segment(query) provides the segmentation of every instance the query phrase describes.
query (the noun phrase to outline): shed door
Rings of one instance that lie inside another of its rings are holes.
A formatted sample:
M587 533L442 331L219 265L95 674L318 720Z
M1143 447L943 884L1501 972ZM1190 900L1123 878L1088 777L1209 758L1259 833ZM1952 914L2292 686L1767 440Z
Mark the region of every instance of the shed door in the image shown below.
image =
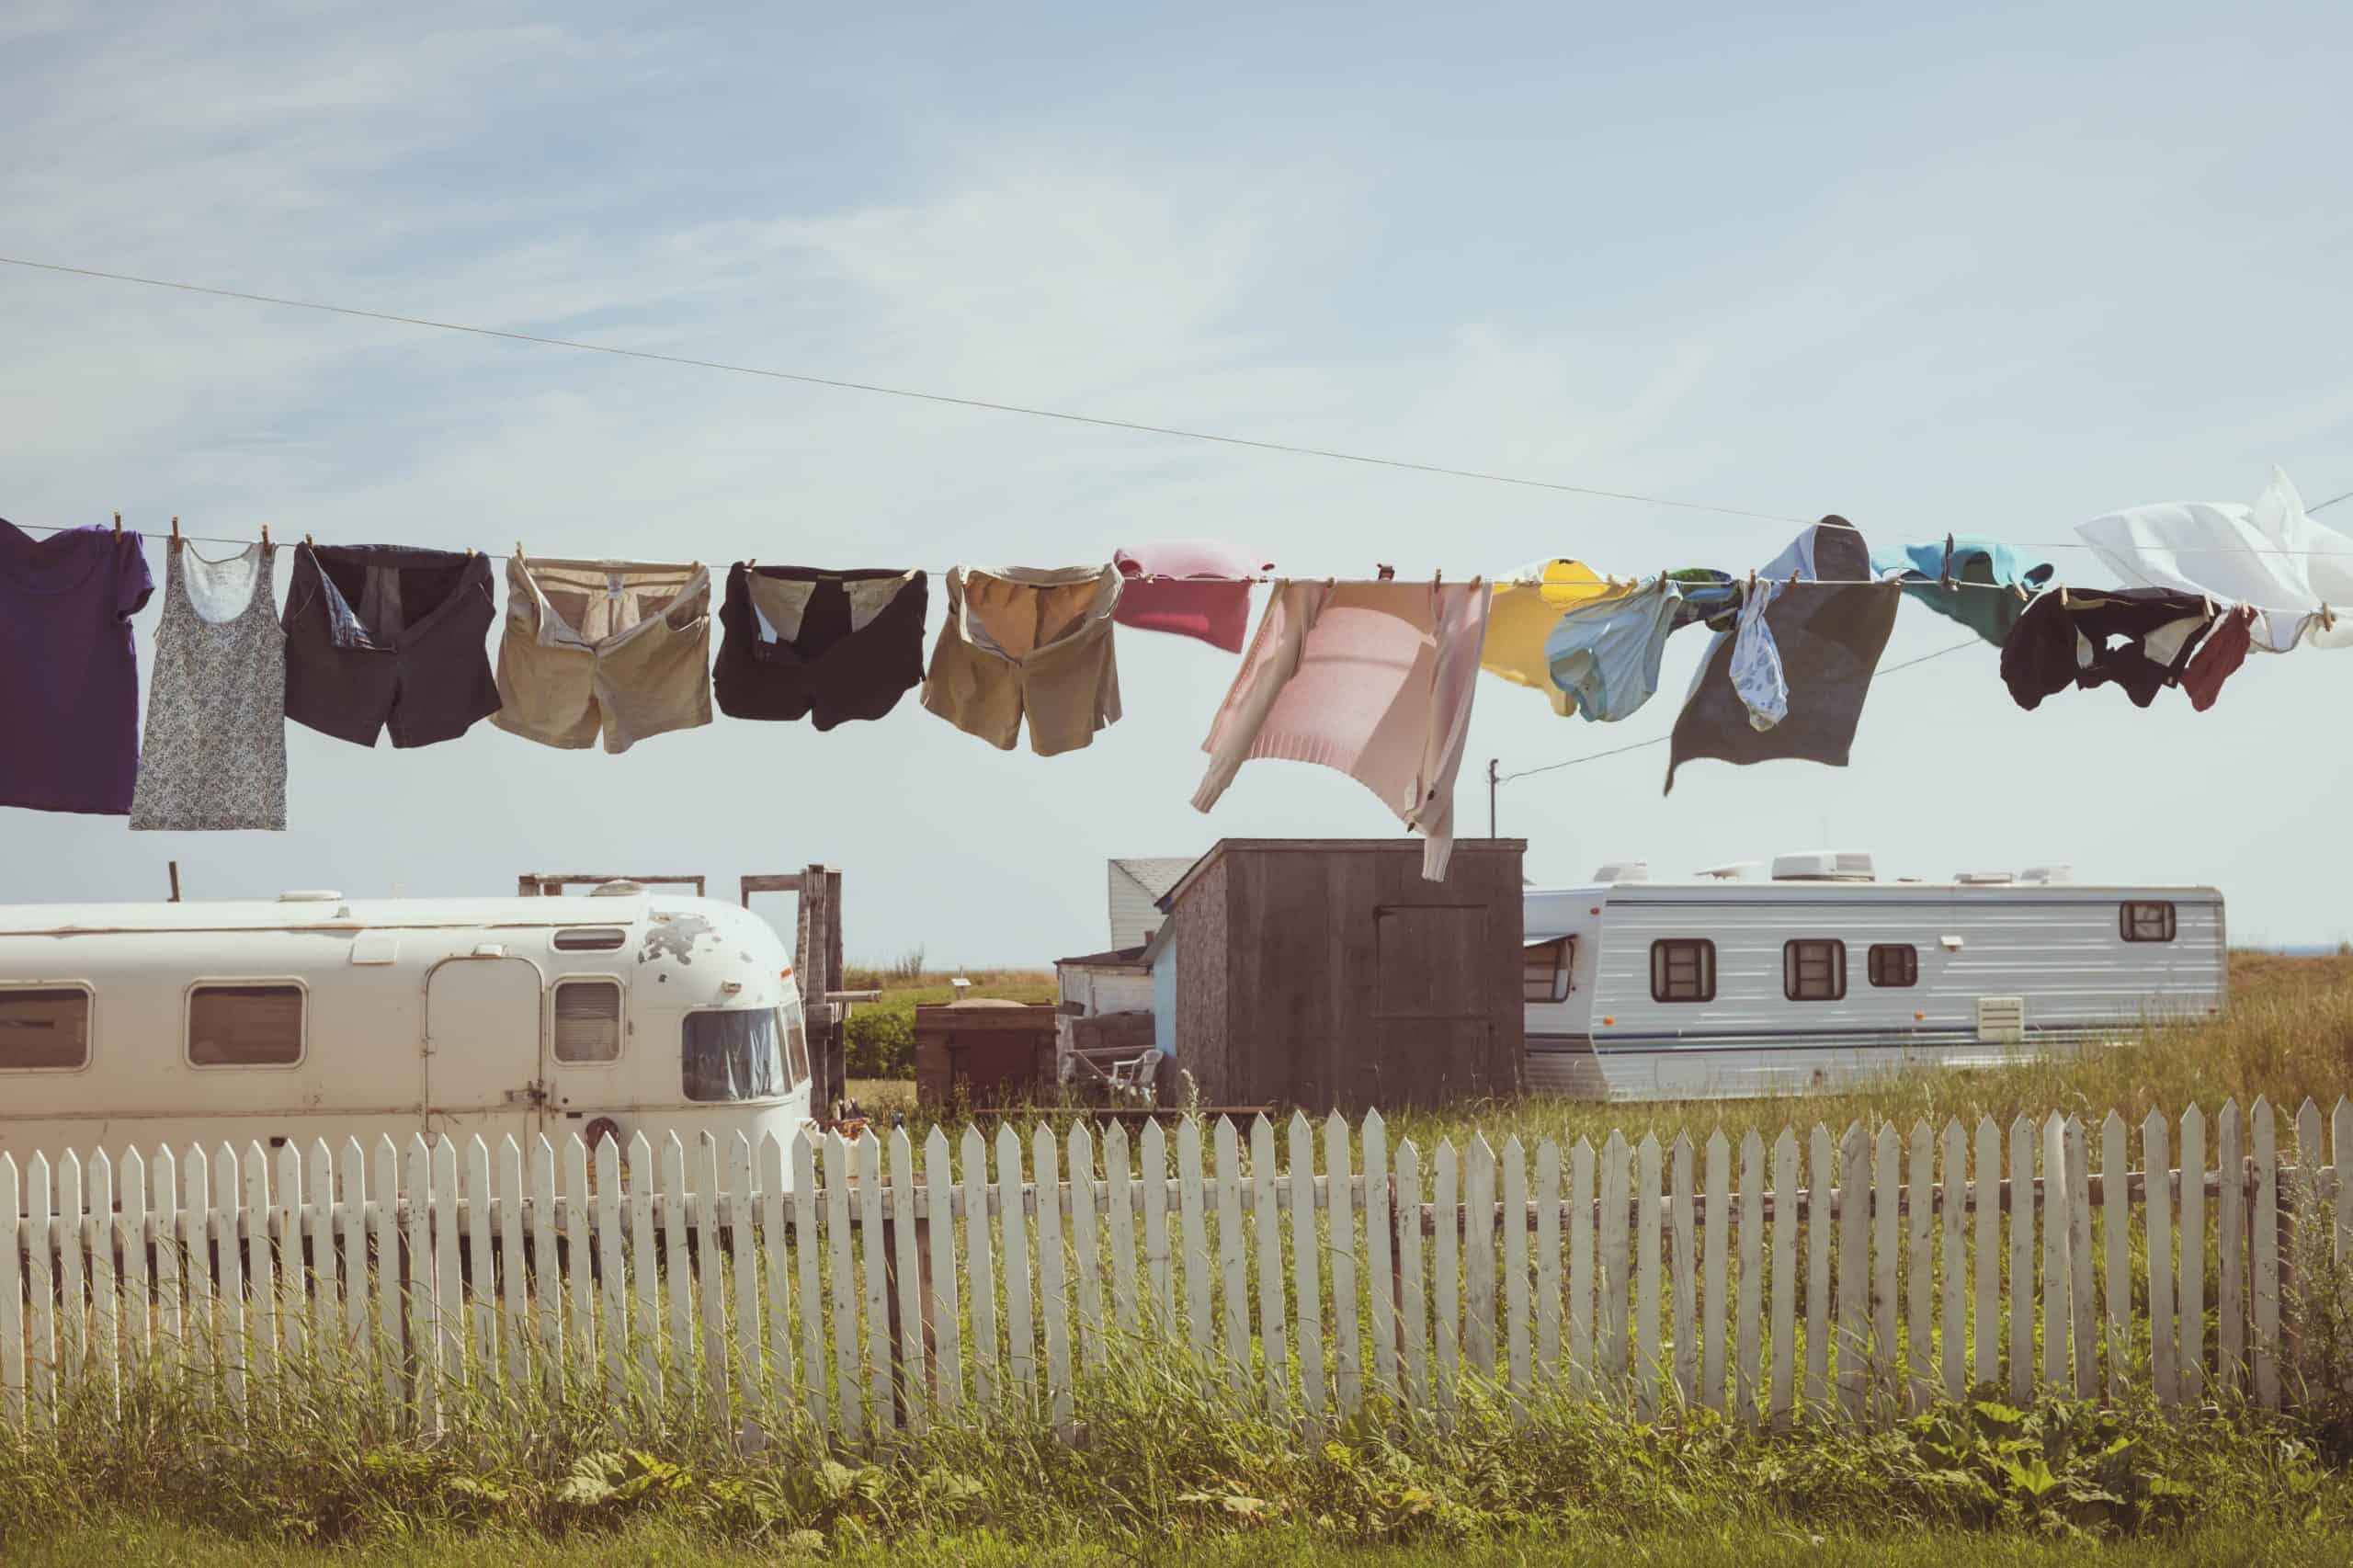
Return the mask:
M537 1131L540 1108L541 983L538 968L527 960L504 955L448 959L435 967L427 983L424 1074L426 1131L463 1138L479 1134L491 1142L510 1134L521 1140Z

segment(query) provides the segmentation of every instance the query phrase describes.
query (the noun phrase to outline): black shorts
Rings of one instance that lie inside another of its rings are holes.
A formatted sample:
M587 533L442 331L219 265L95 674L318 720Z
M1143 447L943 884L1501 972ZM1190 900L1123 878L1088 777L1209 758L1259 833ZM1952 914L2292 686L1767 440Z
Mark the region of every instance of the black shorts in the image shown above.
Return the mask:
M304 546L297 547L293 574L281 623L286 633L286 710L288 718L334 737L370 747L387 726L395 747L416 747L453 739L501 707L485 642L496 611L489 558L476 554L387 545Z

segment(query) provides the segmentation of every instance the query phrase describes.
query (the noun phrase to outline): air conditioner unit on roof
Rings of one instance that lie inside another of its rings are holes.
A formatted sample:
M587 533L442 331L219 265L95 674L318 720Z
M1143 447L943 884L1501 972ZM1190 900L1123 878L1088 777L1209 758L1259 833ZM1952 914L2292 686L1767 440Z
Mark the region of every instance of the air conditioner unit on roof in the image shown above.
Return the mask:
M1771 874L1774 881L1868 881L1875 879L1874 862L1869 851L1819 850L1778 855L1773 858Z
M1648 865L1646 861L1607 862L1596 871L1595 880L1597 883L1608 884L1624 882L1645 882L1650 880Z

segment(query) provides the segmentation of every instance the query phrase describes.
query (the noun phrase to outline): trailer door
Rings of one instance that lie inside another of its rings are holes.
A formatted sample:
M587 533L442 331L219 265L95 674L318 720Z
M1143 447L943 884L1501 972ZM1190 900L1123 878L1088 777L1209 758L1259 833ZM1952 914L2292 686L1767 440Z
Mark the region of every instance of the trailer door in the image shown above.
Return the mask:
M431 970L426 990L424 1085L426 1131L464 1140L479 1134L494 1146L506 1135L523 1142L536 1128L542 1090L540 1080L541 976L534 964L494 949L443 960Z

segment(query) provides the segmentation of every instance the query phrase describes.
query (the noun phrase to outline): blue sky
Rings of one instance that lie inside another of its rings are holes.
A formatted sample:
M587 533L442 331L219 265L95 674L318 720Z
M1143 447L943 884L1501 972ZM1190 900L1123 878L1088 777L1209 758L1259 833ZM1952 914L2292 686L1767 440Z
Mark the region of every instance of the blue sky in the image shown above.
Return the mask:
M2316 501L2353 487L2347 11L2342 6L1853 8L1288 7L715 8L241 7L233 25L199 13L18 4L0 18L0 253L1796 516L1838 511L1889 543L1959 530L2063 541L2084 517L2144 500L2251 498L2277 462ZM1154 536L1228 537L1303 574L1497 570L1558 553L1623 573L1768 560L1791 530L1771 523L1186 443L0 268L2 516L192 530L619 556L858 565L1086 562ZM1394 819L1342 775L1259 762L1206 818L1187 804L1233 659L1199 643L1131 634L1120 644L1127 718L1081 755L1003 756L916 709L834 733L725 722L616 757L551 752L484 727L452 746L370 754L292 728L287 835L131 835L118 823L0 812L0 898L156 897L174 858L195 895L498 892L523 869L774 870L822 858L845 868L854 954L1025 963L1101 945L1106 857L1192 854L1221 835L1388 835ZM1906 875L2072 860L2081 876L2219 883L2239 938L2324 942L2353 932L2334 894L2351 655L2308 652L2249 664L2205 715L2172 694L2144 712L2106 689L2018 711L1983 649L1902 673L1873 692L1851 767L1693 766L1664 801L1658 748L1508 785L1501 817L1545 882L1633 856L1665 872L1825 843L1869 848ZM1523 768L1664 733L1703 639L1671 646L1662 700L1616 727L1560 721L1527 691L1483 683L1464 776L1465 826L1483 827L1484 759ZM1889 663L1960 640L1957 628L1907 606ZM2063 574L2105 582L2082 551L2057 551Z

